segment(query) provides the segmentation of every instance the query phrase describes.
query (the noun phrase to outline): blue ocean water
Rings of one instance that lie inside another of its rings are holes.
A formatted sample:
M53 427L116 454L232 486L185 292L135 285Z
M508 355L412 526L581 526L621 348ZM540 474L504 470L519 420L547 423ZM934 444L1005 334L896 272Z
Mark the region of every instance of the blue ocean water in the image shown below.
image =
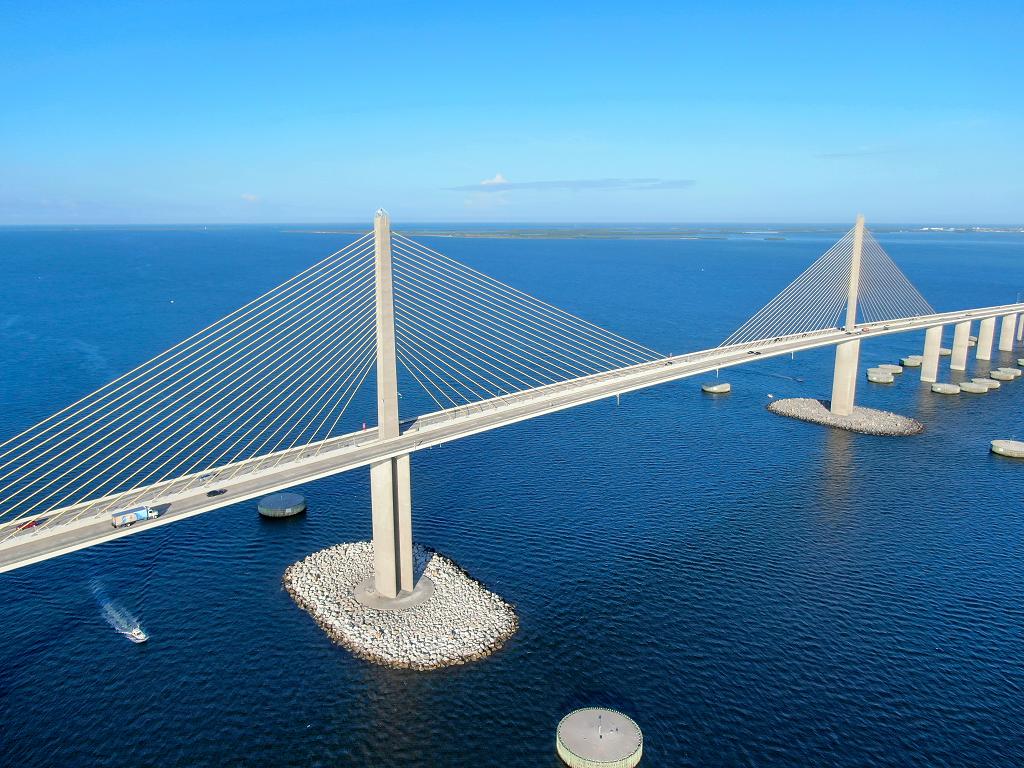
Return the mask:
M367 472L357 471L304 486L311 512L298 519L265 522L248 502L0 576L0 765L196 765L555 766L554 729L560 717L580 704L608 705L628 711L645 731L646 766L1012 766L1024 763L1024 515L1020 501L1024 465L989 454L989 439L1024 436L1024 381L980 397L934 395L909 371L890 387L858 383L858 402L917 417L928 429L913 439L888 439L831 431L767 414L768 396L828 396L833 362L827 349L723 372L734 394L708 398L693 379L578 408L418 453L412 458L415 538L449 555L517 607L522 627L501 652L479 663L428 673L385 670L357 660L328 640L280 587L283 568L314 550L370 535ZM269 227L0 230L0 439L13 434L160 351L344 244L352 237ZM711 240L420 238L456 259L665 353L715 346L843 233L837 229L771 240L738 234ZM1011 302L1024 285L1024 237L1019 234L905 233L878 238L938 311ZM921 333L865 341L862 366L921 351ZM112 627L96 597L98 589L140 622L153 639L133 646Z

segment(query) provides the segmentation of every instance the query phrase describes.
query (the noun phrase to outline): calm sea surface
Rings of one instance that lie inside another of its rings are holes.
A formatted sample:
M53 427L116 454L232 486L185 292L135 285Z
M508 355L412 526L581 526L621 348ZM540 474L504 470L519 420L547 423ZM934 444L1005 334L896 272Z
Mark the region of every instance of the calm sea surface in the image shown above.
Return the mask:
M429 673L394 672L361 662L331 643L281 588L284 567L319 548L371 536L366 470L305 485L309 514L272 525L245 503L0 576L0 766L555 766L554 726L573 707L589 704L621 707L642 725L649 766L1020 766L1024 761L1024 465L990 455L989 439L1024 435L1024 380L981 397L933 395L910 370L889 387L858 382L858 402L914 416L927 425L925 434L904 440L852 435L776 417L764 410L769 396L828 396L832 353L820 351L722 372L735 391L723 399L704 396L693 378L531 421L416 454L413 459L414 538L449 555L518 608L522 628L501 652L475 664ZM0 230L0 438L11 436L345 244L352 237L269 228ZM668 354L715 346L842 234L838 230L772 240L740 235L702 241L422 238L456 259ZM881 235L879 240L938 311L1011 302L1024 286L1024 235L939 233ZM138 617L153 639L132 646L105 621L98 596L107 596ZM921 351L922 333L865 341L862 367ZM373 419L369 400L351 417Z

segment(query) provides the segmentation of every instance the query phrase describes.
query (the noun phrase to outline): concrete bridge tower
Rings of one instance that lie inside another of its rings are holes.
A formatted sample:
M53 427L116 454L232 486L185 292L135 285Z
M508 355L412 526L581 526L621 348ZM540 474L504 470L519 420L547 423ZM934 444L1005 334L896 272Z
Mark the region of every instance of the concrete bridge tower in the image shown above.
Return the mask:
M411 592L414 587L412 545L410 455L405 454L371 464L370 469L374 563L373 587L379 597L391 599L398 597L401 592ZM381 209L376 212L374 230L375 250L376 330L376 379L379 437L383 440L399 436L399 423L391 239L389 215Z

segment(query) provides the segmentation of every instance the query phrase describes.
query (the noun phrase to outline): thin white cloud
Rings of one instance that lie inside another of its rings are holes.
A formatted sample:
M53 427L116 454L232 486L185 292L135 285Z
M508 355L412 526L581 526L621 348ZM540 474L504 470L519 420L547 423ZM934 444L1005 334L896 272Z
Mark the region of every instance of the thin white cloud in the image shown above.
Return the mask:
M250 193L244 193L240 196L243 201L250 203L255 203L260 202L261 198L258 195Z
M850 150L818 153L814 156L820 159L840 159L892 154L899 152L897 148L890 148L866 146L862 146Z
M450 187L450 191L473 192L539 191L553 190L570 191L604 190L647 191L682 189L692 187L695 181L688 179L634 178L616 178L554 180L519 182L508 181L500 172L493 177L475 184Z

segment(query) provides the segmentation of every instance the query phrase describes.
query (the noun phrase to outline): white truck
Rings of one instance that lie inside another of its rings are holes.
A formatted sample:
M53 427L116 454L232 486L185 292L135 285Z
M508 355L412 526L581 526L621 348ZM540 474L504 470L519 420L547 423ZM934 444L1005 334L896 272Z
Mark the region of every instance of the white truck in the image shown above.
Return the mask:
M157 518L159 515L158 511L146 506L139 506L127 510L123 510L112 514L112 525L116 528L128 527L138 521Z

